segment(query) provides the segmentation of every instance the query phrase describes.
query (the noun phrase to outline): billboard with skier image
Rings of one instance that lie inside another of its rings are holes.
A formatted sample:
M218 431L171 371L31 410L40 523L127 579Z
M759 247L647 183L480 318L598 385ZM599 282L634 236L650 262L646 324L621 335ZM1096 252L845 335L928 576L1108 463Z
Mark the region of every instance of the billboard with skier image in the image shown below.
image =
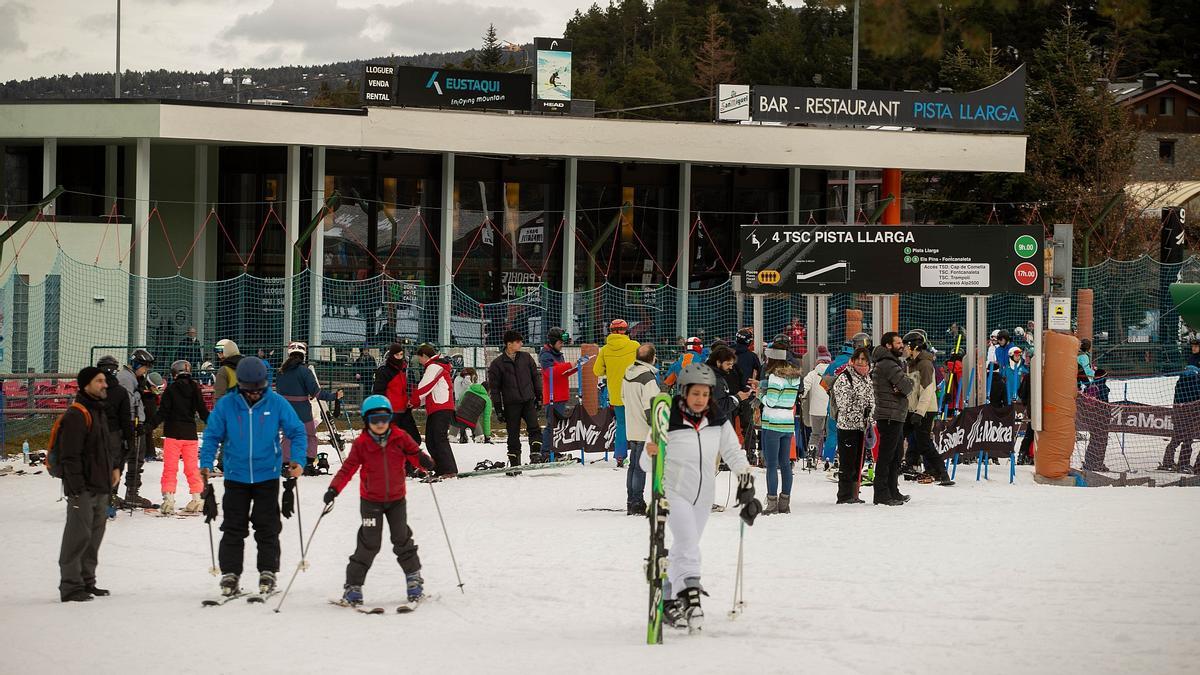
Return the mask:
M572 50L571 41L560 38L535 38L536 54L535 96L540 110L551 112L570 112L571 88Z

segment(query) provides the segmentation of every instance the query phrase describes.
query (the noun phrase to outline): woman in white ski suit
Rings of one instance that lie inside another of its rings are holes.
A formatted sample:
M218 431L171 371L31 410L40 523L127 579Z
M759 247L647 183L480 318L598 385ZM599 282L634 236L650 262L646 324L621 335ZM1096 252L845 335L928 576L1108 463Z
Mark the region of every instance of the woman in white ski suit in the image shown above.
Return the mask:
M712 385L706 385L685 376L686 371L704 369L708 380L715 383L715 376L707 366L693 365L684 369L679 378L682 394L673 397L667 437L667 452L664 464L664 491L669 503L667 523L673 541L669 547L668 584L664 594L667 599L673 598L673 589L681 594L691 587L700 590L701 560L700 541L714 502L719 454L733 473L749 475L750 467L733 426L719 410L711 396ZM691 388L698 388L706 393L702 407L688 399ZM642 468L652 475L653 457L647 452L639 458ZM647 439L647 450L655 445L652 433Z

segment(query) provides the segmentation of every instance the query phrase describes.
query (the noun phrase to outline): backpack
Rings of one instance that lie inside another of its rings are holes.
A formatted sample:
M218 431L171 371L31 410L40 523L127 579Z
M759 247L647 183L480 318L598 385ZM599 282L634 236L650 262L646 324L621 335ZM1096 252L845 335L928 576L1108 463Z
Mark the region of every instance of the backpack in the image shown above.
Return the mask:
M63 418L72 409L79 410L85 421L86 428L90 432L92 424L91 412L84 406L77 402L73 402L66 412L58 417L53 424L49 436L48 451L45 463L48 474L53 477L62 479L63 475L62 469L59 459L58 434Z
M839 416L839 409L835 394L833 390L833 384L839 376L845 373L848 379L849 375L843 367L836 372L830 380L830 384L828 388L829 404L829 416L836 421ZM824 375L822 378L822 385L824 388Z
M226 391L230 391L237 387L236 369L233 367L228 365L224 365L221 367L227 370L227 387Z

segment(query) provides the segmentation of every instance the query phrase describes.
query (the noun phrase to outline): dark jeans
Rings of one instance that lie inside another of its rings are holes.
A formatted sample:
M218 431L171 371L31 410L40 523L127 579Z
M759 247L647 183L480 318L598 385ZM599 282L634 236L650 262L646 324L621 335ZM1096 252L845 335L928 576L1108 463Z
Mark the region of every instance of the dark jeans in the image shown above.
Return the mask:
M422 443L422 437L413 417L411 410L401 412L393 413L393 424L405 432L419 445Z
M62 598L89 586L95 585L99 549L105 533L107 518L107 508L110 502L110 494L85 491L81 495L67 497L67 515L61 543L59 559L60 575L59 591Z
M534 399L522 402L510 401L505 402L504 416L507 430L507 453L512 466L520 464L521 447L520 430L522 420L525 424L530 446L531 462L533 455L541 453L541 442L542 431L538 421L536 405Z
M879 432L879 447L878 456L875 467L874 486L874 500L876 503L899 498L899 489L898 485L902 446L904 435L904 422L892 420L878 420L877 424Z
M1027 428L1019 450L1018 458L1028 461L1032 461L1032 450L1035 439L1035 432L1031 423Z
M864 432L847 430L837 429L837 441L839 468L837 502L844 502L858 497L863 457Z
M360 503L361 524L357 536L357 548L350 557L346 570L346 584L362 586L373 561L381 548L384 520L387 522L394 553L403 571L407 574L421 570L421 564L417 554L418 547L414 543L411 530L406 521L406 503L404 499L388 502L375 502L362 499Z
M435 464L436 473L440 475L450 475L458 473L456 462L448 437L449 427L454 418L454 412L450 410L442 410L431 414L427 416L426 437L426 446Z
M757 446L755 429L753 421L754 419L754 409L749 398L740 403L736 413L738 419L743 433L743 449L748 453L754 453Z
M1190 465L1191 458L1193 450L1192 445L1192 439L1180 435L1172 437L1165 450L1163 465L1170 465L1174 464L1174 454L1177 447L1180 451L1178 466L1183 466Z
M542 443L543 451L550 452L554 450L553 431L556 420L566 419L567 414L566 407L566 403L562 402L544 406L546 414L546 427L543 432Z
M222 573L241 574L243 569L244 543L252 523L257 547L257 570L279 572L280 548L279 535L282 528L280 516L279 493L280 480L276 478L252 484L225 480L222 504L224 518L220 529L224 534L219 545L219 563Z
M645 504L646 472L640 468L640 457L644 449L645 441L628 441L629 461L626 481L627 489L627 505L640 504Z
M925 472L935 477L941 477L945 472L944 465L940 459L933 445L932 435L933 413L927 413L922 416L910 414L904 428L904 436L910 441L905 456L905 464L915 467L918 462L923 462Z
M139 490L142 483L141 476L144 463L144 447L145 437L140 430L134 435L132 447L127 448L124 458L125 484L127 492Z

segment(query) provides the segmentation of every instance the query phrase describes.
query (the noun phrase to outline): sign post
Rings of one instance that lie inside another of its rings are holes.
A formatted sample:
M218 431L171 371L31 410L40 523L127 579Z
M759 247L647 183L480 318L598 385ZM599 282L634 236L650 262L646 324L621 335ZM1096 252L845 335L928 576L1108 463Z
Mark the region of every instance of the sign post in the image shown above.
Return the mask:
M1069 332L1071 328L1071 299L1068 297L1051 297L1049 301L1049 310L1048 329L1055 331L1062 331Z

